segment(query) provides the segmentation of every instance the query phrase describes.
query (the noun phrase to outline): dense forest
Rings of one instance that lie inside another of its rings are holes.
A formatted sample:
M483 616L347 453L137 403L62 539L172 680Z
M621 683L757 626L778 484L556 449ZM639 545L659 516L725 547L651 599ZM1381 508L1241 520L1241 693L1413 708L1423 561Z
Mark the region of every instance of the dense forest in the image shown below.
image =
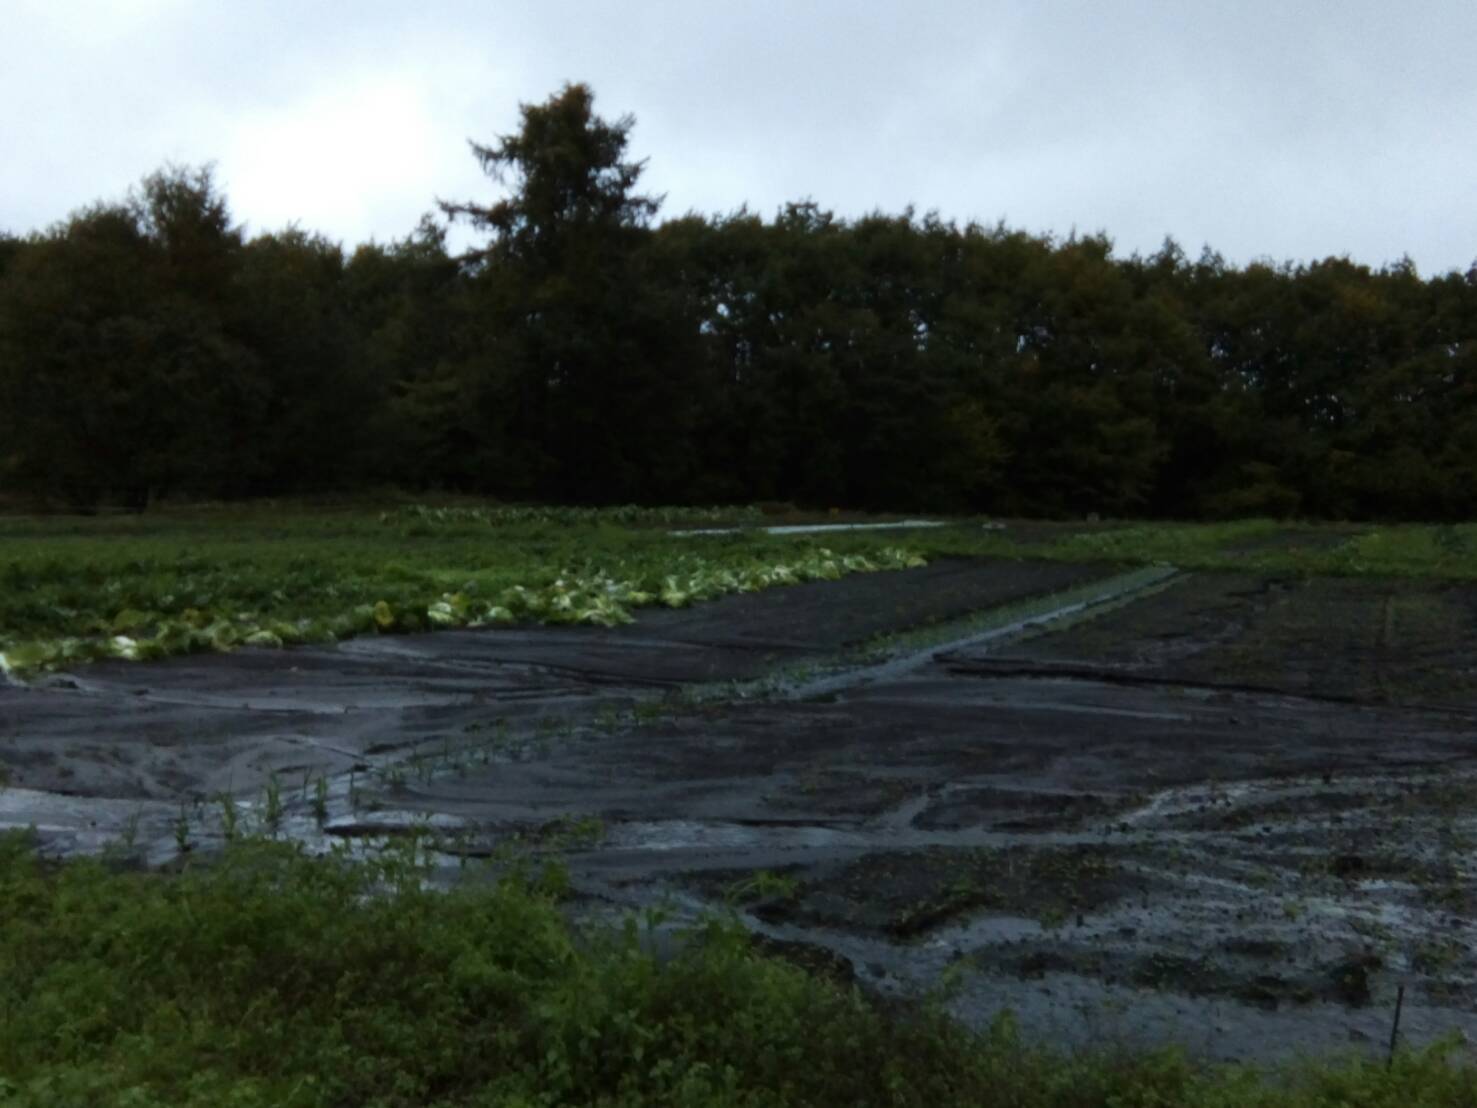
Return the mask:
M748 212L657 220L658 200L638 191L642 165L626 158L632 119L602 120L585 85L523 108L521 131L472 150L502 195L489 203L442 203L442 215L479 228L486 244L463 255L448 251L445 219L428 218L403 240L352 249L300 228L246 237L208 169L166 166L120 202L97 203L47 231L0 238L0 495L83 509L177 497L230 498L394 486L575 503L792 501L816 506L975 511L1016 515L1301 516L1440 519L1477 516L1477 269L1423 279L1408 262L1374 270L1345 259L1235 267L1208 250L1192 261L1171 241L1151 256L1115 257L1105 236L1044 237L906 212L843 220L807 200L767 218Z

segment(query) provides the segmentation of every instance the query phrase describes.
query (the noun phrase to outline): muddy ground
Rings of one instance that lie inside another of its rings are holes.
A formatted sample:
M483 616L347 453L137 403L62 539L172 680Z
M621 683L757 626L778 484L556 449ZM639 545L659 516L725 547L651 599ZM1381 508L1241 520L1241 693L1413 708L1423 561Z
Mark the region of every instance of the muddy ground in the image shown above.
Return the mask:
M649 613L628 629L465 632L361 640L330 649L238 653L143 666L110 663L0 692L0 757L11 782L0 796L0 823L35 824L47 850L97 850L121 837L155 863L220 842L227 821L267 824L316 844L428 831L446 881L475 879L512 853L558 854L569 866L583 916L664 904L679 923L712 908L737 911L772 950L881 994L913 996L945 985L960 1017L979 1024L1010 1007L1025 1026L1063 1044L1180 1043L1204 1057L1270 1059L1300 1051L1383 1050L1397 987L1406 986L1405 1041L1477 1033L1477 590L1404 582L1122 572L1102 567L1003 561L950 564L737 597L684 611Z

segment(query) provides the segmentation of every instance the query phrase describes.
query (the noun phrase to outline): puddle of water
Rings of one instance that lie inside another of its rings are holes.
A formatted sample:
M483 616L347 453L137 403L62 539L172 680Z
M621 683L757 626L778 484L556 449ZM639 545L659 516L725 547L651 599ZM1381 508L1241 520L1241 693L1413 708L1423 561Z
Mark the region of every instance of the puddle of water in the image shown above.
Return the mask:
M424 832L454 832L472 829L477 825L463 817L442 813L408 810L382 810L369 813L339 816L324 821L322 833L332 836L359 836L390 835L409 831Z
M800 850L850 845L864 845L868 838L860 833L810 824L799 826L786 824L777 827L691 820L625 822L611 830L604 839L605 846L617 849L634 849L660 852L712 848L772 849L778 847Z

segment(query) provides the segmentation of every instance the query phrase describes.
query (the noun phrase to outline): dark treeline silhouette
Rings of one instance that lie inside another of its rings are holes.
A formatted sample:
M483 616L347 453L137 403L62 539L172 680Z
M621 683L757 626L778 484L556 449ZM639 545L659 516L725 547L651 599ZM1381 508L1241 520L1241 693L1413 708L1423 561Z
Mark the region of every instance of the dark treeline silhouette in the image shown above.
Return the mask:
M723 502L765 500L871 508L1208 517L1259 515L1444 519L1477 516L1477 269L1422 280L1408 262L1376 270L1346 260L1236 268L1209 251L1192 261L1171 241L1151 257L1115 258L1101 235L1059 239L905 213L841 220L810 201L788 205L771 220L747 212L655 222L657 201L636 191L642 166L625 159L631 119L601 120L586 86L570 85L544 104L524 106L521 131L472 151L507 195L491 204L445 203L442 212L487 232L485 248L454 258L441 223L429 218L406 239L352 251L298 228L246 238L207 170L169 167L147 178L125 202L94 205L44 233L0 238L0 491L84 508L170 496L237 497L396 485L568 502Z

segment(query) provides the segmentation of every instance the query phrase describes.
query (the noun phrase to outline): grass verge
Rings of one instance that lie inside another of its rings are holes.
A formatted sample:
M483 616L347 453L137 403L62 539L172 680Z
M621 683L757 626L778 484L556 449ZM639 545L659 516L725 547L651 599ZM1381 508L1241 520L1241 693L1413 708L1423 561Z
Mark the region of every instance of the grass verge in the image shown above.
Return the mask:
M1456 581L1477 581L1477 524L1418 525L1291 524L1264 518L1223 523L1121 523L1040 526L1029 524L985 532L976 528L958 527L907 535L908 547L930 557L954 555L988 555L1086 562L1104 561L1127 565L1170 564L1182 569L1315 576L1384 576Z

